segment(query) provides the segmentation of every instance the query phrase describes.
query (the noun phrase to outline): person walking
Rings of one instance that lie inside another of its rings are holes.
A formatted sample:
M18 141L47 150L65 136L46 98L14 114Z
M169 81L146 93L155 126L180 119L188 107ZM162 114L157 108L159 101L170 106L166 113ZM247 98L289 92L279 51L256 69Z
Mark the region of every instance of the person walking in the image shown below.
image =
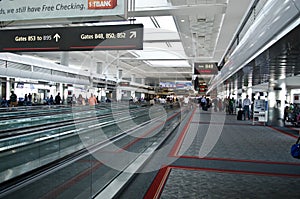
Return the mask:
M89 105L91 106L95 106L97 104L97 100L95 96L91 93L91 95L89 99L88 100Z
M246 95L246 97L243 101L244 118L244 120L246 120L246 116L249 121L250 119L250 110L251 102L248 95Z
M49 101L49 105L53 105L54 103L53 95L50 95Z
M61 99L59 91L55 98L55 104L58 105L61 103Z
M10 101L10 107L16 107L18 103L17 100L17 96L14 92L14 90L11 90Z
M32 104L32 94L30 92L28 95L28 100L27 105L31 106Z

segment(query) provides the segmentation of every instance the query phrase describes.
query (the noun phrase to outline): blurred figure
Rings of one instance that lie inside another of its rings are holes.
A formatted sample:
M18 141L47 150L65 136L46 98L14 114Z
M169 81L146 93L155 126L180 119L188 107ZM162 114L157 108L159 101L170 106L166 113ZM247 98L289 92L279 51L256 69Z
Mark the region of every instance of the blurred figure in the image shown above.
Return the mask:
M202 108L205 106L206 106L207 101L205 96L202 96L201 100L200 98L200 104Z
M31 106L32 104L32 94L30 93L29 92L28 97L27 105Z
M61 103L61 99L59 91L55 98L55 104L59 105Z
M97 104L97 100L95 96L91 93L91 95L89 99L88 100L89 105L91 106L95 106Z
M218 110L218 99L216 97L212 99L212 103L214 108L214 112L217 112Z
M73 94L72 97L72 105L75 105L77 101L75 94Z
M54 103L53 95L50 95L49 104L49 105L53 105Z
M151 98L149 102L150 104L152 107L155 103L155 101L152 97L152 100Z
M28 102L28 98L27 94L25 94L24 99L24 104L23 105L27 106Z
M82 96L82 94L79 94L79 97L77 99L77 104L80 105L85 105L85 100Z
M10 100L10 107L16 107L18 102L17 101L17 96L14 92L14 90L11 91Z
M235 101L233 97L230 99L229 98L229 103L228 107L229 105L228 112L229 114L233 114L234 112L234 107Z
M246 95L246 97L243 101L244 118L244 120L246 120L246 116L249 121L250 119L250 108L251 102L249 98L248 97L250 96Z
M218 108L220 112L223 111L223 102L221 98L218 100Z
M1 107L8 107L8 101L4 98L6 97L3 97L1 103Z

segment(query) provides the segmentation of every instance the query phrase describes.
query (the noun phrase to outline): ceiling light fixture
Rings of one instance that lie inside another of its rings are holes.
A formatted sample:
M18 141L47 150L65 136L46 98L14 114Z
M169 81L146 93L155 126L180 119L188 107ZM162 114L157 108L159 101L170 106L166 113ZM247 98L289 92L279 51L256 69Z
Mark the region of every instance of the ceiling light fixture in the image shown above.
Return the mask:
M197 22L205 22L207 20L204 18L199 18L198 17Z

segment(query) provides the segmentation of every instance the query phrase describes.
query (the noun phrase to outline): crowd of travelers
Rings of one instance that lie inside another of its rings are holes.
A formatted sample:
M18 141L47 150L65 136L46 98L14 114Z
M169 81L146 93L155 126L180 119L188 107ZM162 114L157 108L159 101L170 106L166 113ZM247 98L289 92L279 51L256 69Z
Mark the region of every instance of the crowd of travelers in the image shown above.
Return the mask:
M201 109L205 111L209 109L210 107L215 112L224 112L224 111L228 114L235 114L235 108L239 106L234 98L227 97L223 99L219 98L215 97L217 98L210 99L210 98L206 96L202 96L202 97L197 98L197 100Z
M206 96L204 96L197 98L199 105L202 110L207 111L210 107L215 112L225 112L230 115L237 114L237 109L241 111L242 111L242 115L245 121L246 119L249 120L253 117L253 104L250 99L248 95L246 95L246 98L238 100L237 100L233 97L229 96L223 99L217 97L212 99Z
M194 103L198 103L200 108L205 111L211 108L215 112L225 112L230 115L237 114L236 110L242 110L244 120L248 119L249 121L253 116L253 104L250 99L248 95L246 95L246 98L242 100L237 100L229 96L223 99L217 97L212 99L206 96L196 97ZM14 92L14 90L11 90L11 94L8 101L3 97L1 101L1 107L6 107L27 106L32 106L35 101L35 97L30 93L26 94L21 102L17 96ZM74 106L88 105L93 106L100 104L101 101L92 92L89 97L84 97L80 93L77 98L75 94L67 98L67 104ZM150 102L150 105L157 104L157 103L165 105L173 105L177 103L183 106L191 103L190 96L184 96L183 98L171 97L161 98L157 97L147 100ZM292 104L287 105L284 110L284 122L290 122L295 125L300 125L300 109L297 104ZM51 95L44 100L44 104L49 105L58 105L65 104L59 92L58 92L56 96ZM133 103L142 103L148 101L145 99L132 97L129 101ZM112 102L107 97L104 102Z
M18 98L14 91L15 90L11 90L11 94L8 101L4 98L6 97L2 97L1 102L1 107L8 107L27 106L31 106L39 103L37 103L37 101L34 96L30 93L24 95L24 98ZM95 105L100 103L100 101L92 92L89 98L84 98L80 93L77 98L75 94L74 93L70 99L67 99L67 104L76 105L86 105L95 106ZM64 98L63 100L61 96L59 91L56 96L51 95L42 101L44 102L38 104L48 105L59 105L64 104ZM107 98L106 97L105 102L111 102L111 100Z
M290 123L295 126L299 126L300 124L300 109L298 105L296 104L290 103L289 105L285 106L284 113L284 124Z

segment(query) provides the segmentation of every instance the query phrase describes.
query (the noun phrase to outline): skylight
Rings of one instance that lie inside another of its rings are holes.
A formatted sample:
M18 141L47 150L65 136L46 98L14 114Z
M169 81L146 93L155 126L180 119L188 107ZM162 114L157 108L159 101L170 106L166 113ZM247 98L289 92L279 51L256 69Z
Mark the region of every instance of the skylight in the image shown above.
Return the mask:
M144 23L144 51L131 51L131 53L139 59L144 60L145 63L152 67L191 67L187 60L183 60L187 58L178 33L174 20L172 16L154 16L150 17L140 17L136 18L136 23Z
M153 67L170 67L174 68L181 67L191 67L187 61L181 60L177 60L171 61L173 60L170 60L166 61L148 61L149 63L147 64Z
M135 7L136 11L143 10L148 10L152 8L158 8L165 7L169 7L169 4L167 0L153 0L149 1L141 0L135 0Z

